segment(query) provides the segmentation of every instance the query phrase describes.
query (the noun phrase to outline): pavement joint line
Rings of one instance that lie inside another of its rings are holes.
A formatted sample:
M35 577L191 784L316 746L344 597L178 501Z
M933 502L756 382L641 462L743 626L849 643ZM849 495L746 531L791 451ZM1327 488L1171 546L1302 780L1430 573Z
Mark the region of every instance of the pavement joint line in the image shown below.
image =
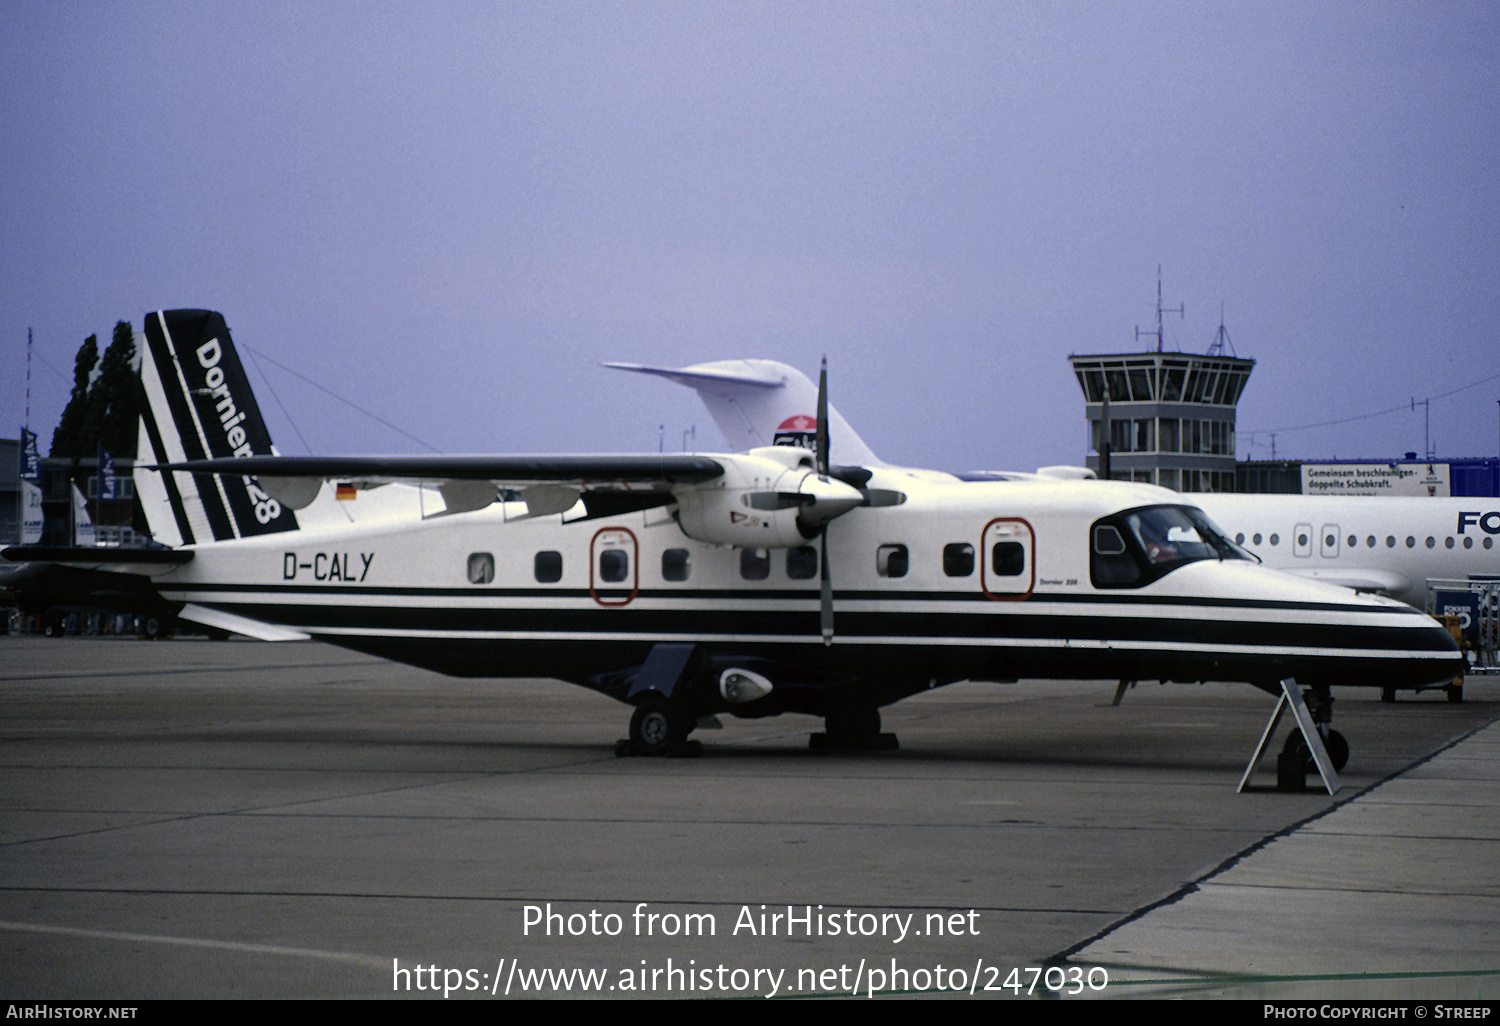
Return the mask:
M365 968L386 969L389 964L388 959L369 955L244 942L227 941L91 929L9 921L0 921L0 931L81 937L129 943L151 943L206 949L226 950L246 953L347 962Z

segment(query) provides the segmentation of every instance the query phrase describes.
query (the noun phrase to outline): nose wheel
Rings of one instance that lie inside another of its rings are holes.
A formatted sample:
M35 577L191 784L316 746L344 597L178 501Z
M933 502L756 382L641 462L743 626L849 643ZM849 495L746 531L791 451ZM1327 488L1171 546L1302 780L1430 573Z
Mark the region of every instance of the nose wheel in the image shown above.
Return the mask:
M1280 758L1288 761L1287 771L1289 775L1294 773L1301 777L1316 772L1316 765L1306 740L1301 735L1299 731L1295 730L1286 738ZM1348 760L1350 750L1347 740L1338 730L1328 729L1323 738L1325 748L1335 771L1342 771ZM1278 777L1282 776L1278 760Z
M1277 790L1298 792L1306 790L1306 776L1316 771L1331 796L1340 788L1338 773L1347 763L1350 747L1342 734L1331 728L1332 697L1326 684L1310 686L1305 696L1295 680L1288 678L1278 682L1280 696L1253 756L1240 781L1239 792L1245 790L1284 713L1290 710L1296 725L1276 759Z

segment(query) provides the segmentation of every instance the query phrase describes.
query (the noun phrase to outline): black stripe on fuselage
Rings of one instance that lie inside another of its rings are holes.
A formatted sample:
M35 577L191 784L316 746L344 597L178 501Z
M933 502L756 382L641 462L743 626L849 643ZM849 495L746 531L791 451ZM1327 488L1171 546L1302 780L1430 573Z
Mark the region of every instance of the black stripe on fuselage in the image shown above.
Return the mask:
M1398 606L1380 607L1334 602L1315 602L1183 596L1153 596L1107 592L1080 594L1033 593L1024 600L993 599L971 591L881 590L834 590L834 603L870 601L895 602L969 603L996 610L1021 608L1038 603L1058 603L1099 605L1197 607L1215 609L1278 610L1298 613L1335 611L1367 615L1414 616L1413 608ZM420 601L438 598L467 597L475 600L520 598L535 601L590 598L589 589L568 588L438 587L403 587L339 584L268 584L205 582L179 586L184 591L286 596L323 594L396 597ZM708 601L765 601L820 600L817 588L759 589L642 589L637 590L631 604L608 607L620 612L651 600ZM597 593L607 602L619 602L630 594L601 588Z
M1085 643L1154 643L1212 648L1229 646L1265 649L1359 649L1448 651L1452 643L1437 626L1426 627L1409 614L1398 616L1401 622L1337 624L1297 620L1268 622L1223 618L1205 610L1197 617L1186 607L1176 616L1060 614L1030 610L1018 603L1007 608L972 612L836 610L838 636L847 639L899 638L948 640L1004 638L1018 643L1055 641ZM208 603L232 613L313 632L321 630L391 632L628 634L683 637L724 636L781 640L789 636L818 635L818 608L808 602L803 609L729 609L574 606L570 608L440 607L425 605L338 605L304 602L256 603L226 600Z

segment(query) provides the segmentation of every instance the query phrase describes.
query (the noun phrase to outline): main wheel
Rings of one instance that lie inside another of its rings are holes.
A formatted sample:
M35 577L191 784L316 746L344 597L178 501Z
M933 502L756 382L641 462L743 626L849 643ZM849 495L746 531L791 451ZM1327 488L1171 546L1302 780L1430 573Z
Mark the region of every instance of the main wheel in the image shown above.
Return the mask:
M853 741L867 741L880 734L881 720L879 709L873 706L863 707L857 706L828 713L825 717L825 727L830 738Z
M643 698L637 706L630 723L630 743L638 753L648 755L659 755L684 742L692 726L692 722L681 707L658 693L652 692Z

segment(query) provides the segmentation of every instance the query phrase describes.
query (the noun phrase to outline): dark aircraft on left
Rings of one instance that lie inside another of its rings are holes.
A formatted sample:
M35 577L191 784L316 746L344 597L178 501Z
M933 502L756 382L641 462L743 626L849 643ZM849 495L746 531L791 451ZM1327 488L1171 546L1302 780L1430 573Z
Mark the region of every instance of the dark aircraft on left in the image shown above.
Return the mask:
M16 607L23 617L40 617L42 633L52 638L63 634L68 614L121 614L141 617L140 632L153 637L165 635L175 621L175 606L162 597L150 580L140 574L98 568L103 565L162 563L181 559L161 549L96 549L98 566L90 566L80 560L87 550L26 547L9 550L13 558L24 558L30 561L12 564L0 563L0 607ZM52 559L68 560L67 565L47 561Z

